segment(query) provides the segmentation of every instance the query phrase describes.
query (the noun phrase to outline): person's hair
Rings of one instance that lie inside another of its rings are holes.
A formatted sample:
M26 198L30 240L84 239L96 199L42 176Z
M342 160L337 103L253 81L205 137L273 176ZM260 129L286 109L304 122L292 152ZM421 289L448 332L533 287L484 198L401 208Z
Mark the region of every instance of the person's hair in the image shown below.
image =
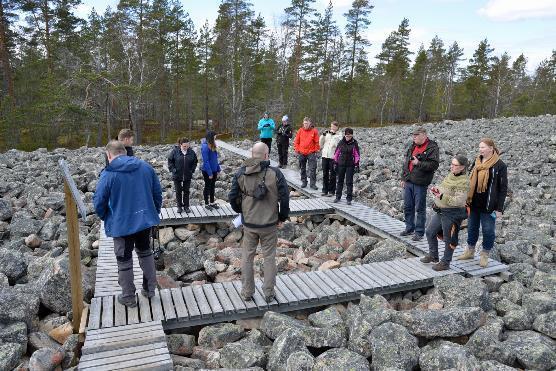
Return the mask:
M303 122L307 121L311 124L312 124L312 120L311 118L306 116L306 117L303 118Z
M344 134L352 134L353 136L353 129L348 127L348 129L347 127L344 131Z
M265 155L269 153L269 151L268 146L262 142L258 141L253 145L252 150L252 157L258 159L264 159ZM257 150L257 148L259 148L262 150ZM264 144L264 146L260 145Z
M118 135L118 140L121 141L122 141L127 138L131 138L135 136L134 135L133 130L125 128L127 129L121 129Z
M332 120L331 125L335 125L333 126L339 127L339 123L337 121L333 121Z
M118 140L113 140L109 141L105 148L105 150L113 156L124 155L127 153L127 152L123 143Z
M209 147L212 151L216 150L216 146L215 139L216 133L213 131L208 131L205 138Z
M184 137L180 137L178 140L178 144L180 145L184 143L188 143L191 141L188 138Z
M499 154L500 154L500 152L498 148L497 148L493 139L486 137L485 137L480 140L480 143L483 143L491 147L493 147L494 151L494 153Z
M467 158L467 157L461 154L456 154L454 157L454 159L456 159L460 165L464 166L464 172L466 168L467 170L468 164L469 166L469 162Z

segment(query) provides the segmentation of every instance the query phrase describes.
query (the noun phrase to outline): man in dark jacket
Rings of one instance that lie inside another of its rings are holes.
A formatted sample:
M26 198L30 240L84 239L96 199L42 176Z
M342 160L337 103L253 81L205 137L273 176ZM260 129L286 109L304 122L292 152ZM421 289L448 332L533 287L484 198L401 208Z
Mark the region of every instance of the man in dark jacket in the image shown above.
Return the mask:
M184 208L186 213L190 213L189 204L189 198L192 175L197 166L198 160L196 154L190 147L189 139L185 138L179 138L177 147L176 145L168 156L168 167L172 175L172 179L174 182L176 194L178 213L182 213Z
M260 243L264 259L264 277L263 292L268 303L273 300L277 269L275 259L277 240L277 227L289 217L289 189L285 178L279 169L270 166L268 146L261 142L256 142L252 149L252 158L246 160L244 164L234 176L231 190L228 197L233 210L241 214L241 220L244 227L244 232L242 244L242 290L241 294L244 300L251 300L255 290L253 266L253 261L256 254L257 245Z
M287 115L282 116L282 123L276 131L276 142L278 150L279 158L279 168L286 168L288 161L288 156L289 142L293 135L291 126L288 121L289 120Z
M439 165L439 149L436 142L428 138L426 131L424 127L417 127L413 132L413 142L406 152L402 168L401 184L404 189L404 207L405 229L400 236L407 236L414 233L413 240L418 241L422 239L425 232L426 216L426 200L427 188L432 181L435 172ZM415 213L418 215L415 221Z
M93 199L95 210L100 219L104 221L106 235L114 239L114 250L118 267L118 281L122 289L122 294L118 295L118 301L122 304L134 308L137 304L135 295L136 289L134 283L132 251L135 248L143 274L143 284L142 295L150 298L154 296L157 282L154 258L149 243L150 231L152 226L158 225L160 221L159 217L162 201L162 193L159 180L154 170L148 163L134 157L126 156L126 149L121 142L113 140L106 147L106 154L110 164L101 174Z

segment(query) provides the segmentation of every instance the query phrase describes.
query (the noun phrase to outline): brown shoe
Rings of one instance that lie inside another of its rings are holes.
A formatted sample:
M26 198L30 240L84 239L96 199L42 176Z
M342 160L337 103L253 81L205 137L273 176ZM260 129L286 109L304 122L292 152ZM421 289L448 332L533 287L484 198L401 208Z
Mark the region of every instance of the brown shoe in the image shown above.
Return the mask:
M441 261L436 264L432 266L432 269L436 271L442 271L447 270L450 268L449 264L448 264L443 261Z
M473 259L475 254L475 250L474 248L472 249L468 247L464 250L464 253L456 258L456 260L466 260Z
M480 254L480 259L479 263L480 267L484 268L487 267L488 263L489 255L489 253L490 252L482 250Z
M429 254L426 255L420 259L421 262L426 264L431 263L438 263L439 261L439 259L438 258L434 258Z

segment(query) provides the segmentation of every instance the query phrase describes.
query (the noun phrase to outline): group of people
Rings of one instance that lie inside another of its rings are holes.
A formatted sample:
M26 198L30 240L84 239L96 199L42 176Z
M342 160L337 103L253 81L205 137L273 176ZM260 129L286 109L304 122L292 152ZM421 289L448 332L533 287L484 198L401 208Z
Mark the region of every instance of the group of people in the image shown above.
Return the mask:
M344 184L346 184L346 198L347 204L351 204L353 197L353 176L359 171L360 153L359 147L352 128L345 128L343 137L339 130L339 125L337 121L332 122L329 129L319 134L310 117L304 117L302 126L296 133L294 140L294 149L297 155L299 163L302 189L307 187L309 179L309 188L317 191L316 178L317 162L320 154L322 163L323 179L322 196L335 196L335 204L341 200ZM266 111L258 124L258 129L260 133L260 141L266 144L270 153L272 142L272 138L276 135L276 145L278 149L279 168L285 168L288 163L288 151L293 132L287 115L283 116L281 125L277 127Z
M481 227L483 236L480 265L485 268L495 239L495 222L502 214L507 191L507 169L492 139L484 137L479 144L479 153L468 172L469 162L465 156L458 154L452 158L449 173L438 186L429 187L439 164L439 148L437 143L429 138L424 127L418 127L413 133L413 140L404 157L401 184L404 190L405 230L400 234L419 242L425 234L429 245L429 254L421 259L423 263L436 263L432 268L437 271L449 268L454 250L458 244L458 234L462 221L468 218L467 247L458 259L473 259ZM118 269L118 281L123 291L117 298L121 304L131 307L137 306L134 281L132 253L136 249L143 275L141 295L150 298L154 296L157 283L154 257L149 241L152 226L158 225L162 202L162 189L155 171L148 163L133 156L133 132L123 129L116 140L110 141L104 150L108 164L101 173L93 199L96 212L105 224L106 236L113 237ZM240 214L244 232L242 243L242 299L251 300L255 290L253 263L257 247L260 243L264 261L264 281L262 289L266 300L271 302L275 297L277 229L289 217L289 192L286 180L280 169L287 164L287 150L292 133L286 117L279 128L278 149L286 152L278 167L271 167L269 157L272 138L267 132L275 130L273 123L266 114L261 129L266 129L264 137L252 147L251 154L234 176L228 200L233 210ZM322 149L323 194L336 194L335 203L340 200L345 179L347 186L347 202L352 200L353 174L358 170L360 158L359 148L352 129L345 128L343 138L338 131L338 122L332 122L329 129L319 135L309 118L305 118L294 139L294 147L299 157L303 186L307 186L307 162L311 187L316 188L316 164L318 151ZM175 184L179 212L189 212L189 188L198 160L187 138L180 138L168 156L168 166ZM202 172L205 185L203 194L206 208L219 208L215 201L215 185L220 169L214 131L209 131L201 142ZM426 198L428 190L434 198L433 215L426 228ZM439 260L438 239L443 240L445 245L443 257Z
M458 256L458 260L474 259L476 246L479 236L479 229L482 229L483 240L479 263L482 268L488 265L489 252L493 248L495 239L495 221L502 216L508 187L507 166L500 158L500 152L491 138L481 138L479 145L479 153L471 166L465 156L457 153L451 160L449 173L438 186L429 187L439 166L439 148L437 143L429 138L424 127L418 127L413 132L413 142L406 152L404 158L401 184L404 190L404 207L405 229L400 236L412 236L413 241L420 241L426 235L430 252L420 260L425 263L437 263L431 268L437 271L449 269L454 251L458 244L458 234L462 222L467 218L467 246L462 255ZM426 209L427 189L431 194L434 200L432 217L425 229L426 221ZM443 240L445 246L443 257L439 260L438 239Z

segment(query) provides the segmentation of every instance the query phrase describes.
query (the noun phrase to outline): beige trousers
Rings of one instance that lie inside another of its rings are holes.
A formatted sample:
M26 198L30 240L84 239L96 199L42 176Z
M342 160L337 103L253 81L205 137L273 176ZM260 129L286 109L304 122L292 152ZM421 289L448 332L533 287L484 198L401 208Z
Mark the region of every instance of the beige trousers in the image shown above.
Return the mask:
M264 260L264 275L263 292L265 296L273 295L277 271L276 262L277 232L277 226L261 228L250 228L244 226L244 231L242 243L242 295L247 296L253 295L255 291L253 263L257 247L260 242L262 252Z

